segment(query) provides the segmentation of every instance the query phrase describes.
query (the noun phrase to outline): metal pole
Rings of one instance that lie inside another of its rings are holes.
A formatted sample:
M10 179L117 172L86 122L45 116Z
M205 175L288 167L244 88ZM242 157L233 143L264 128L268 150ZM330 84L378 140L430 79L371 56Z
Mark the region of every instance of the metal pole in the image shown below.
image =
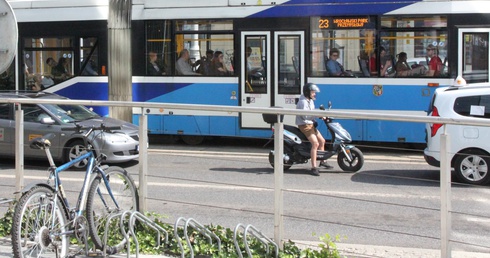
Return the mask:
M451 168L449 156L450 148L450 142L449 137L444 130L444 132L440 137L440 152L441 156L440 171L441 202L441 258L451 257L451 253L450 238L452 228L451 227ZM443 127L446 128L447 124Z
M24 119L23 117L24 113L21 108L21 104L16 103L15 106L15 129L16 127L15 134L15 146L16 180L16 185L15 190L16 194L16 198L19 199L21 195L21 191L24 186L24 127Z
M109 0L109 6L108 29L108 66L109 100L123 101L132 102L132 75L131 38L131 24L132 0ZM109 114L111 117L130 122L132 121L132 109L128 107L115 106L109 108Z
M277 114L277 120L278 122L274 124L274 178L275 182L274 187L274 200L275 205L274 210L274 238L276 243L282 251L283 247L282 241L284 229L283 220L283 177L284 173L283 162L283 148L284 150L283 141L284 138L283 133L284 127L282 122L280 118L282 116Z
M144 108L141 108L141 114L139 118L139 196L140 212L143 213L147 211L147 200L148 192L147 183L148 161L147 157L148 147L148 131L147 127L148 123L147 116L144 112Z

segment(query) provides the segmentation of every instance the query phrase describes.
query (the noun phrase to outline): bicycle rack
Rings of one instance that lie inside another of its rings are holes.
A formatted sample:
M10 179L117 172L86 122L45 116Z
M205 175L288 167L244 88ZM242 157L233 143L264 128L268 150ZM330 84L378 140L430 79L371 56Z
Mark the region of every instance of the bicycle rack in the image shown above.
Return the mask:
M243 236L243 242L247 253L249 257L253 257L252 256L248 242L247 238L249 234L254 237L258 240L263 244L265 245L266 251L268 255L270 251L269 248L269 243L273 245L275 248L275 257L277 258L279 254L279 249L277 244L272 240L256 229L253 225L248 224L250 225L244 226L243 224L239 223L235 228L233 238L237 253L238 254L240 258L243 258L242 252L241 252L238 241L237 237L239 229L242 228L244 229Z
M104 234L103 239L104 246L103 255L105 256L107 253L107 249L108 231L111 220L117 217L120 217L120 232L122 233L126 240L128 247L129 245L129 239L124 229L124 225L123 221L127 213L132 211L124 211L119 213L115 213L108 217L105 226ZM130 257L130 253L128 251L127 256L128 258ZM128 249L129 251L129 246Z
M165 234L165 244L168 244L168 232L153 221L148 218L141 213L137 211L131 211L127 210L120 213L116 213L109 216L106 222L103 241L104 241L104 248L103 253L106 254L107 240L108 231L111 220L115 218L119 217L119 224L121 233L124 237L126 241L127 251L127 257L130 258L130 244L129 237L132 237L136 246L136 257L140 256L139 255L139 245L134 229L135 225L135 221L138 220L157 232L157 246L161 245L160 240L161 233ZM128 230L125 229L124 222L128 222Z
M184 236L186 237L186 241L190 250L191 256L191 258L195 257L194 256L194 252L191 243L189 239L188 231L188 227L191 227L209 239L209 243L212 244L212 238L216 238L218 245L218 250L221 251L221 241L217 235L209 230L192 218L186 219L183 217L179 217L176 221L174 228L174 231L175 237L181 250L181 257L184 258L185 256L184 248L182 244L181 239L178 235L178 228L180 220L185 221L184 228Z
M129 232L132 236L136 245L136 257L138 257L139 251L139 244L137 240L136 235L134 232L134 224L136 220L137 220L146 224L145 225L151 228L157 232L157 242L156 246L160 246L160 240L161 232L165 234L165 244L168 244L168 232L156 223L137 211L132 211L130 217L129 222L129 226L130 232ZM128 241L127 249L128 255L130 251L130 249L129 242ZM121 229L123 229L122 220L121 222Z
M12 202L16 200L14 199L4 198L0 198L0 205L3 204L11 203Z

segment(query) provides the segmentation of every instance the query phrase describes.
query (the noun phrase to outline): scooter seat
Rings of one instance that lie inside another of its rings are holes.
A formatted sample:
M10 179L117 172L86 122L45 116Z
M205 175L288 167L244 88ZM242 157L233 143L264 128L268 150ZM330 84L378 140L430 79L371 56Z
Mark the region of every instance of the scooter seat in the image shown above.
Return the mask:
M287 130L292 133L296 135L303 141L308 141L308 140L304 134L300 131L298 127L289 125L284 125L284 129Z

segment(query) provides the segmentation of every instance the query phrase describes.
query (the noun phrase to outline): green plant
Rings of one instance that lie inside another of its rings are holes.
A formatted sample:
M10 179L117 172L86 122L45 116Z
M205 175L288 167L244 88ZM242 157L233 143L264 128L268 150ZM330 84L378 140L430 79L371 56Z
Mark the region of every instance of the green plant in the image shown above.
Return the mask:
M182 237L181 241L185 254L189 254L192 247L195 255L216 258L238 258L233 238L235 232L231 229L220 226L208 225L205 227L218 236L221 241L221 248L218 249L217 241L214 238L210 243L208 238L194 230L189 231L189 240L192 246L188 246L182 227L177 229L178 236L174 236L174 227L162 221L165 216L160 214L147 212L145 215L168 232L168 243L165 244L164 235L161 235L161 245L157 246L157 238L154 230L149 227L144 223L136 223L135 230L139 246L140 253L145 254L157 254L180 255L181 251L177 241L176 237ZM335 242L340 241L340 237L336 236L333 240L330 235L326 234L318 238L322 243L316 248L307 248L301 249L291 240L285 242L283 248L279 253L279 257L284 258L337 258L342 257L338 251ZM266 257L272 257L275 252L274 247L269 247L268 251L264 244L255 238L247 236L247 240L253 257L259 258ZM11 207L0 220L0 236L4 237L10 235L12 224L13 209ZM243 256L247 258L243 238L243 234L237 234L237 241ZM118 235L112 230L119 230L119 225L113 225L110 229L109 236ZM136 248L134 240L130 237L130 251L134 254ZM109 237L109 243L120 240ZM71 238L71 243L76 244L77 242L75 238Z
M12 206L8 208L3 217L0 218L0 236L3 237L10 235L11 229L12 229L14 206Z

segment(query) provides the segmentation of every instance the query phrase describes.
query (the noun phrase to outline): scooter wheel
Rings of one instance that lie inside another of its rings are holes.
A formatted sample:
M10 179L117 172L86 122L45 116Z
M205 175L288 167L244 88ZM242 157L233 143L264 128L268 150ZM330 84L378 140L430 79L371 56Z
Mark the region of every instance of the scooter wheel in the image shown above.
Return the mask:
M271 151L269 154L269 161L270 165L274 168L274 155ZM285 171L290 169L292 165L290 164L284 164L283 166L283 170Z
M352 161L350 163L349 160L344 153L344 152L340 151L338 154L337 159L338 164L343 171L354 172L355 172L359 171L362 167L364 162L364 158L362 152L357 148L355 147L349 150L352 157Z

